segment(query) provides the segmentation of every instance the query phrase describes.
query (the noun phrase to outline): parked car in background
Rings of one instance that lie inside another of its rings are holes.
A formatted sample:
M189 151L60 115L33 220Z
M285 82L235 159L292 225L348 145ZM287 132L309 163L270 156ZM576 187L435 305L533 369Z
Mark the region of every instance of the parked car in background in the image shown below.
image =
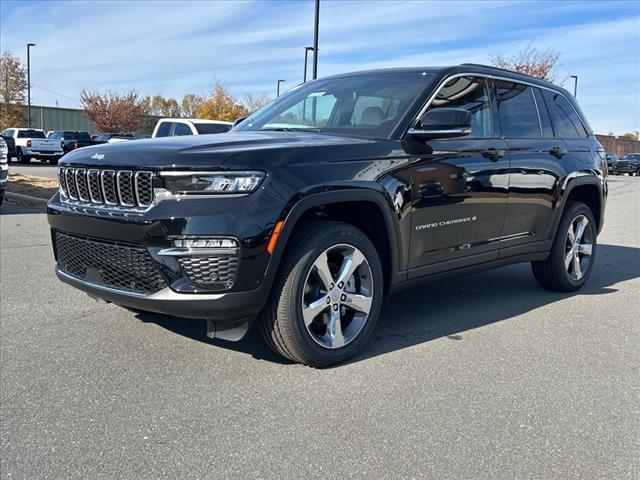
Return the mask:
M609 174L617 174L616 167L617 164L619 160L619 156L613 153L607 153L606 155L606 159L608 171Z
M57 131L53 131L48 134L47 138L60 141L61 142L64 154L76 149L97 144L99 143L92 140L88 132L82 131L59 130Z
M15 141L13 137L13 129L5 129L0 135L4 142L7 147L7 156L8 160L16 156Z
M152 138L175 136L215 134L228 132L233 126L233 122L199 119L169 118L164 118L159 120L155 127Z
M114 143L129 141L134 139L133 135L129 133L102 133L97 135L94 139L95 144Z
M29 163L33 158L48 161L55 164L63 156L63 151L61 142L57 140L47 139L45 133L42 129L18 128L11 128L3 131L2 136L6 141L8 137L13 140L15 151L15 156L20 163Z
M4 139L0 138L0 205L2 205L4 198L6 186L8 179L8 148L6 143Z
M616 174L623 174L627 173L630 175L640 175L640 153L629 153L617 162L616 167Z

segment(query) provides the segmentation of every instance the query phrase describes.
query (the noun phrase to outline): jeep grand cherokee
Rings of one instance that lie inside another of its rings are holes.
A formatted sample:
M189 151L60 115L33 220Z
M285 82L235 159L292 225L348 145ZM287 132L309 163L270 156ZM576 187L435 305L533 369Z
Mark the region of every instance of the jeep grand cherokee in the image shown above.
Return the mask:
M592 272L607 192L605 155L573 97L561 87L527 76L486 66L464 64L456 67L392 69L345 74L309 82L294 88L242 122L229 133L147 140L84 148L65 156L59 169L60 190L49 203L48 213L59 278L92 296L130 308L207 320L209 336L238 341L255 322L271 348L289 359L315 366L331 365L351 357L363 347L375 327L384 295L424 280L522 262L532 262L533 275L544 288L572 292L583 286Z

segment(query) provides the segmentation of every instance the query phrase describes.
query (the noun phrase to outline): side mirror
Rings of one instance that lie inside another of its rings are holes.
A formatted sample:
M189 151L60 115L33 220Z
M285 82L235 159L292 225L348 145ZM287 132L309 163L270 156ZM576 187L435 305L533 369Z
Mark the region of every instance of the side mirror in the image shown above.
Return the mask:
M453 138L465 136L471 134L471 115L468 110L456 108L438 108L440 109L427 110L419 119L416 126L408 131L409 135L418 138L426 139Z
M245 116L244 117L240 117L236 119L233 123L232 128L236 126L247 118L249 117Z

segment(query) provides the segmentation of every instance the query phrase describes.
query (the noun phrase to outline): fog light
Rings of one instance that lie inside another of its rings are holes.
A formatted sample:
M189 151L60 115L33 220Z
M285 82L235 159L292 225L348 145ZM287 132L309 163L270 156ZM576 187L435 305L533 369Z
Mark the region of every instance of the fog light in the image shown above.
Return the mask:
M238 244L236 240L232 239L176 239L173 243L174 247L191 248L237 248Z

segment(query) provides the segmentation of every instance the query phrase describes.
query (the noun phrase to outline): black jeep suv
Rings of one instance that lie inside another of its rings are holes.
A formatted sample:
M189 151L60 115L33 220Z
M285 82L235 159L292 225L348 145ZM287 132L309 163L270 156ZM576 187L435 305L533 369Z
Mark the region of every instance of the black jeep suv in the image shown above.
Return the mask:
M466 64L455 67L396 69L338 75L297 86L224 134L154 139L83 148L65 156L59 169L60 191L49 203L48 214L59 278L93 297L134 309L208 320L209 336L238 341L256 320L268 345L287 358L316 367L342 362L361 349L374 330L384 295L426 279L471 272L518 262L532 262L534 276L543 287L561 291L576 291L585 283L592 271L607 192L605 154L572 96L555 85L516 73L478 65Z

